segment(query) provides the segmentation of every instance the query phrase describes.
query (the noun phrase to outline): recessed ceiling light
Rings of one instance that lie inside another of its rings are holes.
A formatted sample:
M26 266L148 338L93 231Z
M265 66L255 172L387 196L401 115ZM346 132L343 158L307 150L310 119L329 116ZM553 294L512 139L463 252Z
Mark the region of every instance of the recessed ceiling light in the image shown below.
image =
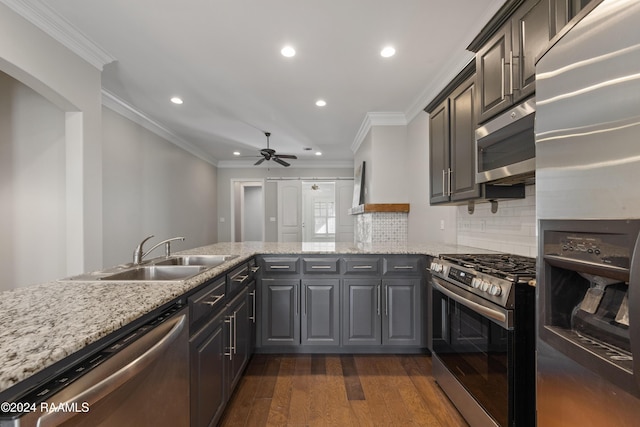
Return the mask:
M181 98L177 97L172 97L171 100L171 102L178 105L183 104L183 100Z
M319 107L323 107L327 105L326 101L325 101L321 99L320 99L316 101L315 105Z
M389 46L388 46L384 48L383 48L380 53L381 56L386 58L391 57L394 55L395 55L396 51L393 47Z
M235 151L234 150L233 155L238 156L242 153L239 153L241 152Z
M295 56L296 52L294 48L290 46L286 46L281 49L281 54L286 57L291 57Z
M316 152L315 153L316 156L321 156L322 154L323 153L318 151Z

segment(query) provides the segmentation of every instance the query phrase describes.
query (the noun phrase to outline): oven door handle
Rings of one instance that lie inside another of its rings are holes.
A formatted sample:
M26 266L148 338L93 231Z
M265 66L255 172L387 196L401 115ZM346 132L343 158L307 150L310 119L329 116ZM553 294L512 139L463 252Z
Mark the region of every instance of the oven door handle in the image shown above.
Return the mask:
M455 301L480 314L494 321L505 329L511 330L513 327L510 316L506 313L490 308L470 300L459 294L454 290L449 288L446 283L436 277L433 277L433 287Z
M633 360L633 375L637 385L640 389L640 363L636 363L640 358L640 334L639 330L640 326L640 313L637 306L640 302L640 289L637 288L640 286L640 237L636 237L634 248L630 262L628 294L629 318L629 332L631 340L631 349Z

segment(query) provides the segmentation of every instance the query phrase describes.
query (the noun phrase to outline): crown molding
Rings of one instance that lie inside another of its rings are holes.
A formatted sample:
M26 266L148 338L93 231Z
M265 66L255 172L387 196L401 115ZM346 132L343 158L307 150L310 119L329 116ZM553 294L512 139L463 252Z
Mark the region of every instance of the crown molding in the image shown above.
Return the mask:
M316 161L310 160L293 160L289 169L297 169L302 168L307 169L330 168L353 168L354 164L353 161L335 161L327 160L329 161L317 160ZM270 168L272 169L281 168L283 167L275 163L264 162L260 165L254 166L255 160L220 160L217 165L218 168L260 168L265 169Z
M116 58L111 55L92 41L73 26L50 7L38 0L0 0L4 4L31 23L99 70L102 71L104 66L116 60Z
M368 112L365 117L350 148L353 153L356 152L362 143L372 126L400 126L407 125L408 122L405 114L401 112Z
M124 117L136 123L155 134L181 148L195 156L215 166L219 166L219 161L213 158L201 149L186 141L176 135L166 128L143 113L134 108L106 90L102 89L102 105L110 109Z

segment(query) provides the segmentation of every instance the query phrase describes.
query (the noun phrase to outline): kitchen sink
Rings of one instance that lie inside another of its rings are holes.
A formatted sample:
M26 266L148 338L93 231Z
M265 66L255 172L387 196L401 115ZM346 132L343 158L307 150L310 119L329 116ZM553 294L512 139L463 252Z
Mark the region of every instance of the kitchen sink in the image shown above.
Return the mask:
M186 279L196 275L209 268L201 265L150 265L146 266L141 266L133 268L120 272L99 277L98 280L107 281L177 281Z
M237 255L177 255L161 261L155 262L153 264L159 266L164 265L187 266L205 266L209 268L220 265L229 260L237 257Z

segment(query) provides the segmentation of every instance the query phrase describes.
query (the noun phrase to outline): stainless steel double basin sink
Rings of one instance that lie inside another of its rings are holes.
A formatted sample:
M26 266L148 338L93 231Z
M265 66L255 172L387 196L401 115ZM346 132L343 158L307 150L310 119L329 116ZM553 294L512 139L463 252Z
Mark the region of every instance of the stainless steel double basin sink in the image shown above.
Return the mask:
M166 281L179 281L186 280L201 273L206 270L216 267L227 261L237 257L237 255L176 255L172 256L157 258L145 262L139 265L131 264L127 264L109 269L71 277L66 279L62 279L62 281L124 281L128 282L149 281L161 282Z

